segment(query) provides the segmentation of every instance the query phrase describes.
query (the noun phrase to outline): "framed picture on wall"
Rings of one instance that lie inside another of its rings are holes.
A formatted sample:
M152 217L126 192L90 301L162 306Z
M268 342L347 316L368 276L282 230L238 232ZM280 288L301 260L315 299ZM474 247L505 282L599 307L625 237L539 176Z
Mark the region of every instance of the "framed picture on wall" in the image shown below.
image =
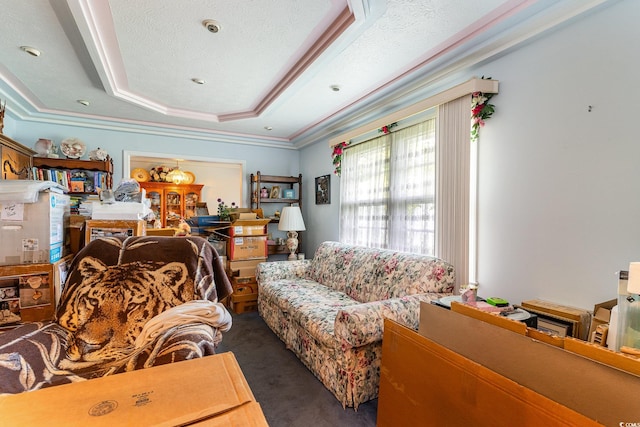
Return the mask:
M316 204L331 204L330 195L330 175L324 175L316 178L315 179Z

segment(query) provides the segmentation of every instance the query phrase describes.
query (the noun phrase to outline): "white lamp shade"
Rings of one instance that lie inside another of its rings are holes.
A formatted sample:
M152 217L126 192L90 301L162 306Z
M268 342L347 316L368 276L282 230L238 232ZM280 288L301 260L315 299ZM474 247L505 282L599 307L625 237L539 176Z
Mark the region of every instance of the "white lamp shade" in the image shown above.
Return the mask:
M278 229L282 231L302 231L306 230L300 208L297 206L283 207L279 222Z
M632 294L640 294L640 262L631 262L629 267L629 271L627 287L627 291Z

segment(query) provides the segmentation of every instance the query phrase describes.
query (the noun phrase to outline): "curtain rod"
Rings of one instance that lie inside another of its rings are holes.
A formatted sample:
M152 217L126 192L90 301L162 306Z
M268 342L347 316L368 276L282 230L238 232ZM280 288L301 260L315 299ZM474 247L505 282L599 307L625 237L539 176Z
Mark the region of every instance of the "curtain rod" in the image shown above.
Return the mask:
M332 147L344 141L348 141L361 135L386 125L402 120L433 107L476 92L491 93L498 93L499 80L473 78L472 79L425 99L402 109L347 132L329 140L329 146Z

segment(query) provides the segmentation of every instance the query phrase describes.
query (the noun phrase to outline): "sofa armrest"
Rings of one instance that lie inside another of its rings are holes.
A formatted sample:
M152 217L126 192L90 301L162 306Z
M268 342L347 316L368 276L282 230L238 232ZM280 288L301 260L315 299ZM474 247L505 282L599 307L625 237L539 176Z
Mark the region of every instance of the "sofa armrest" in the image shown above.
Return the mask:
M311 259L307 259L303 260L289 261L267 262L257 264L256 273L258 283L269 281L287 279L298 279L305 278L311 265Z
M439 293L425 293L354 305L343 308L337 314L334 325L334 333L336 338L341 341L343 346L358 347L382 340L384 321L387 317L417 331L419 325L420 311L420 301L428 302L437 300L446 295Z

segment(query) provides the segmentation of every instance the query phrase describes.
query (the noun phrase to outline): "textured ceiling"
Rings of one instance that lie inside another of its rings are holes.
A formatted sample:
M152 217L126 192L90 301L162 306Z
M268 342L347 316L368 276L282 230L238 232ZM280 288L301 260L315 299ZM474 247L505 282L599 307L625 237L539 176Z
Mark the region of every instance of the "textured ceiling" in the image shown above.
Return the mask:
M211 139L289 147L300 146L344 129L354 112L375 114L395 105L390 100L408 92L416 93L446 75L493 56L607 1L603 0L532 1L522 0L191 0L0 0L3 19L0 41L0 98L7 99L7 110L21 120L53 121L71 124L132 126L197 133ZM222 30L212 35L201 23L208 18L218 21ZM40 57L31 57L19 49L26 44L42 51ZM205 85L194 84L193 78L204 79ZM88 107L77 103L78 99L90 101ZM340 86L340 91L330 90L333 85Z

